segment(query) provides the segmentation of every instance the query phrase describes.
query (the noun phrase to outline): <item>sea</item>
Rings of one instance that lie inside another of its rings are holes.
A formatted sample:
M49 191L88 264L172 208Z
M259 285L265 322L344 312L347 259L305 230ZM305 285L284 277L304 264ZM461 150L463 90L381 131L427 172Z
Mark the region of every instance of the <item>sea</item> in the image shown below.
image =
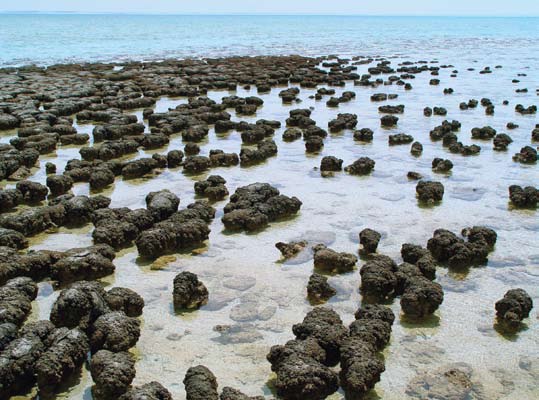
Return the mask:
M449 53L465 60L488 59L503 61L511 58L530 63L539 58L539 18L424 17L325 16L273 15L165 15L95 14L0 14L0 66L7 67L27 64L48 65L57 63L112 62L132 60L156 60L168 58L213 57L240 55L280 55L284 54L321 55L334 54L345 55L404 55L412 57L441 57Z

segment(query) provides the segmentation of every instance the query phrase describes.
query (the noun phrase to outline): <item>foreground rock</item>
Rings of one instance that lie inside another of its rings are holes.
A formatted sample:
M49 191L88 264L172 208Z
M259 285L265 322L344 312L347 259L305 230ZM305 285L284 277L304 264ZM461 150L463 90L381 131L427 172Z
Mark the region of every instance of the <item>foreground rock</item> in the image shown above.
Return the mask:
M323 364L325 357L325 351L314 338L307 338L304 340L294 340L287 342L284 346L280 345L273 346L267 356L267 360L271 363L271 368L276 374L276 378L274 384L278 395L286 400L293 400L310 399L319 400L324 399L338 390L338 376L329 368Z
M346 399L360 399L376 385L385 369L384 363L377 353L388 344L391 332L391 327L395 318L390 308L378 305L369 305L358 310L355 315L357 319L349 326L350 336L341 347L341 363L340 382L346 394Z
M135 377L135 363L132 355L127 352L120 352L116 353L106 350L100 350L92 356L90 366L91 375L95 385L92 392L97 399L106 399L116 397L125 393Z
M0 355L0 398L7 399L14 395L21 394L32 386L36 381L36 363L47 350L48 346L48 338L54 330L54 325L48 321L38 321L26 325L19 333L19 337L8 344Z
M47 349L41 356L35 366L37 374L37 382L40 392L44 394L54 392L57 387L68 377L74 372L80 368L86 359L90 348L86 334L78 329L59 328L52 332L47 341Z
M216 378L210 370L204 366L199 365L189 368L187 371L183 382L185 386L186 396L186 400L219 400L219 397L217 389L218 386Z

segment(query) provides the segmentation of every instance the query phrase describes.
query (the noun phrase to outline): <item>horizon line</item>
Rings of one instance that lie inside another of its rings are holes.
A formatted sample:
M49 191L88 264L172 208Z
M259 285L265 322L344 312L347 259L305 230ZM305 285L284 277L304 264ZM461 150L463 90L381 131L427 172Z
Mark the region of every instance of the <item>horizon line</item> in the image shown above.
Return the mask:
M518 14L510 15L488 14L377 14L379 13L368 14L315 13L273 13L269 12L223 13L191 12L192 13L169 12L141 12L135 11L131 12L127 11L125 12L113 11L109 12L105 11L97 11L93 12L87 11L60 11L20 10L14 11L4 10L0 10L0 14L5 15L23 15L27 14L62 15L127 15L150 16L273 16L277 17L282 16L311 16L344 17L393 17L391 18L430 17L444 17L453 18L457 17L464 18L539 18L539 15L532 15Z

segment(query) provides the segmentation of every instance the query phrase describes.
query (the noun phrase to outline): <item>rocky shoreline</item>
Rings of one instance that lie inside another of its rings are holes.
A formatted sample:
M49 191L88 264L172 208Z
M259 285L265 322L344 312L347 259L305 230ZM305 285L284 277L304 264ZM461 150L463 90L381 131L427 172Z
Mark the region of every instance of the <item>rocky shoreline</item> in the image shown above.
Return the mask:
M346 140L356 146L366 146L387 132L386 147L410 147L410 156L422 162L423 144L417 140L431 141L440 151L440 157L425 161L433 168L430 180L413 171L401 171L406 183L416 189L417 206L433 210L445 201L447 178L464 157L483 157L481 146L503 153L517 166L531 168L537 176L539 123L528 136L528 145L515 149L510 135L481 124L471 130L469 139L482 144L464 144L459 120L445 120L428 132L402 133L397 128L409 111L404 104L384 104L378 107L378 126L363 126L362 115L341 111L324 126L315 120L312 108L300 107L304 90L316 90L312 97L322 107L337 109L365 96L375 103L399 100L425 75L429 86L439 86L441 70L459 76L454 66L419 60L393 64L390 59L286 56L185 60L143 63L54 65L44 68L32 66L0 69L0 132L10 140L0 144L0 263L0 399L36 390L39 396L53 396L87 364L93 381L92 394L95 399L172 399L172 394L158 381L133 387L137 364L132 352L140 337L145 299L129 287L104 288L104 279L115 274L115 258L122 250L134 247L137 257L148 262L210 243L211 225L220 220L226 234L256 234L272 228L273 224L297 218L304 212L304 199L274 183L256 182L244 185L212 172L238 168L248 176L251 168L279 157L281 148L303 138L305 157L318 157L335 135L350 133ZM437 270L461 271L486 264L499 236L493 228L471 222L458 235L441 225L424 246L402 242L401 261L378 252L384 235L370 227L354 233L361 247L352 253L335 250L322 242L305 239L275 244L285 260L308 259L313 269L302 296L314 306L292 330L296 339L266 349L273 373L274 396L285 399L323 399L342 389L347 399L359 399L375 387L386 367L379 353L389 344L395 313L386 306L399 297L402 316L416 325L432 317L444 301L444 288L437 280ZM194 177L195 202L183 206L182 195L163 186L145 195L145 208L114 207L106 194L119 182L155 179L166 172ZM219 393L217 379L205 365L189 366L183 382L188 400L235 400L256 399L226 385ZM359 270L362 303L348 328L328 303L338 292L326 278ZM384 169L384 160L363 156L351 160L324 154L314 172L329 181L345 173L358 179L376 179L375 172ZM522 289L512 288L495 305L498 329L515 334L522 330L533 306L532 297ZM175 276L170 301L176 311L196 310L206 305L213 294L196 274L186 270ZM93 245L61 251L30 249L34 236L90 226ZM539 198L538 180L530 179L525 186L507 185L507 207L535 212ZM49 320L27 321L38 292L37 282L51 282L59 294L52 307ZM285 120L255 118L269 96L274 96L289 113ZM482 107L486 116L510 105L484 98L460 103L459 111ZM456 391L463 400L473 391L465 368L454 367L461 379L440 390ZM207 146L208 135L229 134L240 144L236 152ZM69 146L80 154L60 166L42 159ZM188 100L162 113L153 109L161 97L182 97ZM423 108L423 118L446 117L452 110L437 106ZM513 105L517 117L536 116L536 104ZM206 96L212 91L224 91L220 102ZM180 136L184 148L169 148L170 142ZM84 123L93 125L91 135L77 130ZM239 87L252 93L244 97L233 94ZM442 96L453 96L453 88L444 88ZM506 129L516 129L517 123L509 121ZM33 180L40 170L45 181ZM76 194L83 185L89 195ZM493 73L489 67L475 73Z

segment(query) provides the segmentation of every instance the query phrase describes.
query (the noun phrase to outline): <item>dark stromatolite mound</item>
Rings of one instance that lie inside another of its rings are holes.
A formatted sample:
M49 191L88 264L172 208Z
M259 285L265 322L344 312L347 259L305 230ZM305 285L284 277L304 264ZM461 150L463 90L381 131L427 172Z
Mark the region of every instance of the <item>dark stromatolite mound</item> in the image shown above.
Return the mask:
M539 189L531 186L523 187L516 185L511 185L509 188L509 198L513 205L519 208L535 208L539 202Z
M535 128L532 130L531 135L531 140L535 142L538 142L539 140L539 124L536 124Z
M11 341L0 354L0 398L10 398L10 396L20 394L33 385L36 379L36 372L35 364L48 348L48 337L54 330L54 325L48 321L38 321L32 323L26 324L19 333L19 337Z
M50 320L58 327L64 327L73 328L78 327L85 331L87 331L97 318L103 314L109 312L109 308L105 300L106 292L98 282L91 282L82 281L71 284L68 288L63 289L53 305L50 315Z
M121 311L114 311L103 314L96 319L91 328L90 341L91 348L93 352L103 349L115 352L127 351L137 343L140 335L140 321L135 318L129 317Z
M421 247L421 246L408 243L404 243L401 248L401 255L405 263L410 263L415 265L419 270L424 277L431 280L434 280L436 276L436 272L437 262L431 254L428 249Z
M444 120L441 125L435 127L429 134L431 140L436 141L443 140L443 145L448 146L453 143L457 143L457 137L455 133L460 129L461 125L459 121L454 120L452 121Z
M48 188L40 183L25 180L23 181L19 181L16 186L16 189L22 193L23 201L27 202L31 204L40 202L45 200L48 194Z
M101 244L85 248L73 249L60 254L60 259L51 266L50 275L52 279L64 284L82 280L95 280L114 273L115 267L112 261L115 256L114 250L108 245Z
M415 318L423 318L432 314L435 312L443 301L444 296L442 287L437 283L430 280L422 276L413 276L406 279L404 286L405 287L400 302L402 310L406 315Z
M381 255L379 255L374 258L366 262L360 269L361 281L361 285L360 290L365 297L372 299L376 301L380 301L394 297L397 285L397 278L395 274L397 266L391 258Z
M281 253L284 259L286 260L294 257L302 251L304 250L307 245L307 241L293 241L288 243L280 242L276 243L275 246Z
M117 399L119 400L173 400L171 393L162 385L159 383L154 381L140 386L131 388L124 394Z
M453 164L450 160L446 159L436 158L432 160L432 168L434 172L445 173L449 172L453 168Z
M342 169L343 160L333 156L326 156L322 158L320 166L320 170L324 172L324 171L328 171L333 172L341 171Z
M302 137L302 133L301 129L294 127L290 128L287 128L283 133L282 137L283 141L287 142L291 142L296 140Z
M199 245L208 238L210 232L209 225L215 214L215 209L203 201L198 201L187 206L187 208L174 213L169 218L157 223L152 227L146 230L142 231L135 241L139 253L142 257L151 258L155 258L171 252Z
M437 229L427 244L428 249L436 260L440 262L447 263L450 267L463 268L478 264L484 264L487 260L488 255L492 250L496 242L496 233L491 229L484 227L472 227L463 230L463 235L469 238L467 242L450 231L443 229Z
M156 192L150 192L146 197L146 207L150 212L155 222L161 221L170 217L173 213L177 211L180 203L179 197L174 194L167 189Z
M138 209L132 210L128 208L107 208L94 211L92 215L92 221L95 227L92 233L92 237L95 243L99 243L106 244L117 249L130 246L140 233L142 231L152 227L154 223L154 219L150 211L146 209Z
M533 303L531 298L525 290L519 288L517 289L512 289L506 292L503 298L495 303L496 314L498 321L511 330L517 330L520 326L522 320L528 317L530 312L533 307Z
M373 135L374 135L373 131L369 128L361 128L363 129L355 130L353 135L354 139L359 141L366 142L371 142L373 139Z
M397 125L399 118L394 115L385 115L380 118L382 128L383 127L393 127Z
M294 400L307 399L321 400L338 390L338 376L329 368L323 364L326 357L324 349L319 345L317 340L308 336L305 340L293 340L289 341L284 345L276 345L271 348L267 358L271 365L271 369L275 372L277 376L274 384L279 396L286 400Z
M2 189L0 192L0 212L5 212L9 211L23 202L23 195L21 191L17 189Z
M136 153L140 144L135 140L116 140L105 142L99 146L83 147L79 150L82 160L90 161L97 160L101 160L106 161L122 157L129 154Z
M509 144L513 142L512 138L508 135L503 133L500 133L495 136L493 140L494 150L497 151L505 151L509 145Z
M525 146L519 151L521 152L517 153L513 156L513 160L520 163L525 164L534 164L536 163L538 159L538 155L537 150L530 146Z
M380 380L381 375L385 370L385 365L377 356L373 348L360 338L356 337L350 337L341 347L341 363L340 382L346 394L346 399L359 399L363 397L366 392L373 388L376 383Z
M421 202L428 203L434 203L442 201L444 193L444 187L441 182L427 181L420 181L416 186L416 191L418 198Z
M389 145L400 145L412 143L414 140L413 136L407 134L399 133L401 134L389 135L388 137L388 141Z
M12 323L0 323L0 352L2 352L7 345L18 336L18 326Z
M124 394L127 390L135 377L135 362L133 356L127 352L119 352L115 353L107 350L100 350L92 356L90 364L91 375L95 385L93 389L93 395L98 399L109 399Z
M186 396L186 400L219 400L218 390L217 392L218 384L216 378L210 370L204 366L199 365L189 368L187 371L183 382L185 386Z
M226 153L222 150L210 150L209 155L210 160L212 167L229 167L238 165L240 163L240 159L237 153Z
M15 249L22 249L28 246L28 241L23 234L17 231L10 229L0 228L0 246L4 246L9 247Z
M323 363L328 366L333 366L337 364L340 358L340 347L343 342L348 336L348 332L337 313L330 308L322 307L316 307L306 315L302 323L295 324L292 329L297 339L302 340L309 338L314 338L327 354Z
M418 143L417 141L413 143L410 150L411 154L417 157L421 155L423 151L423 146L419 141Z
M375 161L367 157L362 157L355 161L351 164L344 168L345 171L352 175L367 175L374 169L375 165Z
M328 122L328 127L331 132L338 132L344 129L352 129L356 127L357 123L357 115L348 113L338 113L337 118Z
M264 396L249 396L236 389L229 387L224 387L219 398L219 400L264 400Z
M47 177L46 183L48 188L53 196L58 196L67 193L72 187L74 183L73 179L69 176L65 175L52 175Z
M324 276L317 273L314 273L310 276L307 288L308 297L311 302L315 304L320 304L325 302L337 293L335 289L328 283L328 279Z
M267 139L262 141L257 144L256 149L248 148L242 148L239 155L240 161L240 166L248 166L258 164L264 161L270 157L275 156L278 150L276 145L274 141L270 139Z
M115 287L105 293L104 298L109 308L113 311L123 311L128 317L136 317L141 316L144 305L144 300L140 295L131 289L120 287Z
M65 379L80 368L86 359L89 348L88 338L85 333L78 329L58 328L52 332L48 339L48 345L46 350L40 357L35 366L38 387L41 393L53 392Z
M194 188L197 195L201 196L206 197L210 200L215 201L221 200L229 194L228 190L225 185L227 180L218 175L210 175L206 180L195 182Z
M30 278L24 277L19 277L8 280L4 285L0 287L0 324L13 324L19 326L24 322L31 310L31 302L37 297L37 285Z
M395 318L394 314L389 308L379 305L368 305L359 309L355 314L356 320L349 326L350 334L341 347L341 362L340 383L349 399L359 399L378 382L385 369L384 361L378 356L377 351L381 350L390 342L391 328Z
M209 157L196 155L193 155L186 157L183 163L183 167L185 172L194 174L202 172L207 170L211 168L212 163Z
M299 210L302 204L300 200L295 197L289 197L281 194L277 189L266 183L255 183L250 185L238 188L230 198L230 202L225 206L222 221L227 229L236 230L244 230L251 231L263 228L271 222L284 217L295 215Z
M208 302L208 291L204 284L198 280L197 274L185 271L180 273L174 278L173 287L173 297L174 307L177 309L195 309L200 307Z
M486 126L482 128L474 128L471 130L471 134L472 138L477 139L488 140L494 138L497 132L496 129L493 128L489 126Z
M359 237L360 244L363 246L363 251L366 253L375 253L377 249L381 236L378 232L369 228L366 228L360 232Z
M309 153L315 153L320 152L324 145L323 139L321 137L317 136L310 136L305 139L305 144L306 152Z
M121 174L124 180L133 179L144 177L143 176L150 173L156 169L162 167L157 159L152 157L153 158L141 158L136 160L130 161L124 164L121 170Z
M357 262L357 257L350 253L340 252L340 253L328 248L324 244L320 244L313 247L314 257L314 265L317 269L328 272L339 272L337 273L346 272L352 270Z

